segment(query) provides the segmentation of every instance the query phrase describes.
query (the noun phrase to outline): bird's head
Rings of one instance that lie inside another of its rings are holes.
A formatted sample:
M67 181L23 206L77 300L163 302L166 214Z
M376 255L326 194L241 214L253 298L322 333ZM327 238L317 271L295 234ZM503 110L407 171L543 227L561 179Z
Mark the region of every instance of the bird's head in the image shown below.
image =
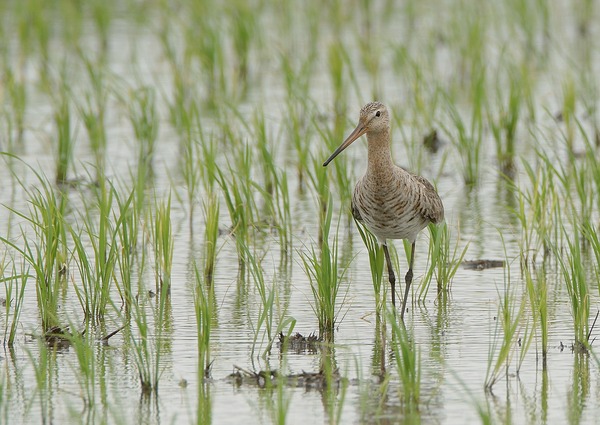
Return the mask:
M327 166L334 158L356 140L366 133L379 133L385 131L389 131L390 123L389 114L387 108L381 103L376 101L367 104L360 110L359 122L357 126L341 145L337 148L331 156L324 162L323 166Z

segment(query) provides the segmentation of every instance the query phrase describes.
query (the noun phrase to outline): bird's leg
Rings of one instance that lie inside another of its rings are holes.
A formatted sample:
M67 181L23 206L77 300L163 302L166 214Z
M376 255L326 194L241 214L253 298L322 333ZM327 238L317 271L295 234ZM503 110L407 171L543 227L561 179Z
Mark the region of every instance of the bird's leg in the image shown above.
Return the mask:
M415 251L415 242L413 242L411 246L411 250L409 262L409 268L406 274L405 279L406 286L405 291L404 298L402 306L401 315L401 319L403 322L403 318L406 307L408 297L411 283L412 283L413 273L412 269L413 267L413 263Z
M391 286L392 302L393 307L395 308L395 277L391 260L387 244L382 244L383 248L387 265L389 276L389 281Z

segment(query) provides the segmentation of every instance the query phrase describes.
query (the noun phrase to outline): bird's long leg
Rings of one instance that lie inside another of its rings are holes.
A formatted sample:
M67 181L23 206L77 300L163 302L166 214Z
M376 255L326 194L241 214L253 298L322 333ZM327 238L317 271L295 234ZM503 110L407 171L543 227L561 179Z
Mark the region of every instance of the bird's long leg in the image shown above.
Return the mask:
M403 322L403 318L406 307L410 286L412 282L413 274L412 267L413 269L413 263L415 251L415 242L413 242L411 248L411 252L409 262L409 268L405 278L406 287L402 306L401 315L401 319Z
M389 275L389 281L391 286L392 304L395 309L395 277L391 260L387 244L384 244L383 247Z

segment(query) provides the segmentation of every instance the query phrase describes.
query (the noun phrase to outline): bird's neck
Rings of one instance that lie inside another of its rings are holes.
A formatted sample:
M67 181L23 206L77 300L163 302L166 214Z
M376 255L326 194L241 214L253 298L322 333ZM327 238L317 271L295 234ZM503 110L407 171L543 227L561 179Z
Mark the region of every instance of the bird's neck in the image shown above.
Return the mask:
M368 147L368 166L367 173L372 174L378 174L390 172L393 170L393 162L390 147L390 130L374 133L367 133Z

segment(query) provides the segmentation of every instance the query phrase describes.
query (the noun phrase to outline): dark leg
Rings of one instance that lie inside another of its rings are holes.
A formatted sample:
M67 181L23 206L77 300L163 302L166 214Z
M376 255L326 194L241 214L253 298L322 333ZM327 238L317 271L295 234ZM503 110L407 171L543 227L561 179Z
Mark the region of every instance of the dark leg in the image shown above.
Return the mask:
M395 310L395 277L391 260L387 245L383 244L383 248L386 260L389 276L389 281L391 286L392 304Z
M413 274L412 267L413 269L413 264L415 249L415 242L413 242L411 248L411 252L409 262L409 268L407 273L405 277L405 281L406 285L403 303L401 313L401 319L403 322L403 318L406 307L408 297L411 283L412 283Z

